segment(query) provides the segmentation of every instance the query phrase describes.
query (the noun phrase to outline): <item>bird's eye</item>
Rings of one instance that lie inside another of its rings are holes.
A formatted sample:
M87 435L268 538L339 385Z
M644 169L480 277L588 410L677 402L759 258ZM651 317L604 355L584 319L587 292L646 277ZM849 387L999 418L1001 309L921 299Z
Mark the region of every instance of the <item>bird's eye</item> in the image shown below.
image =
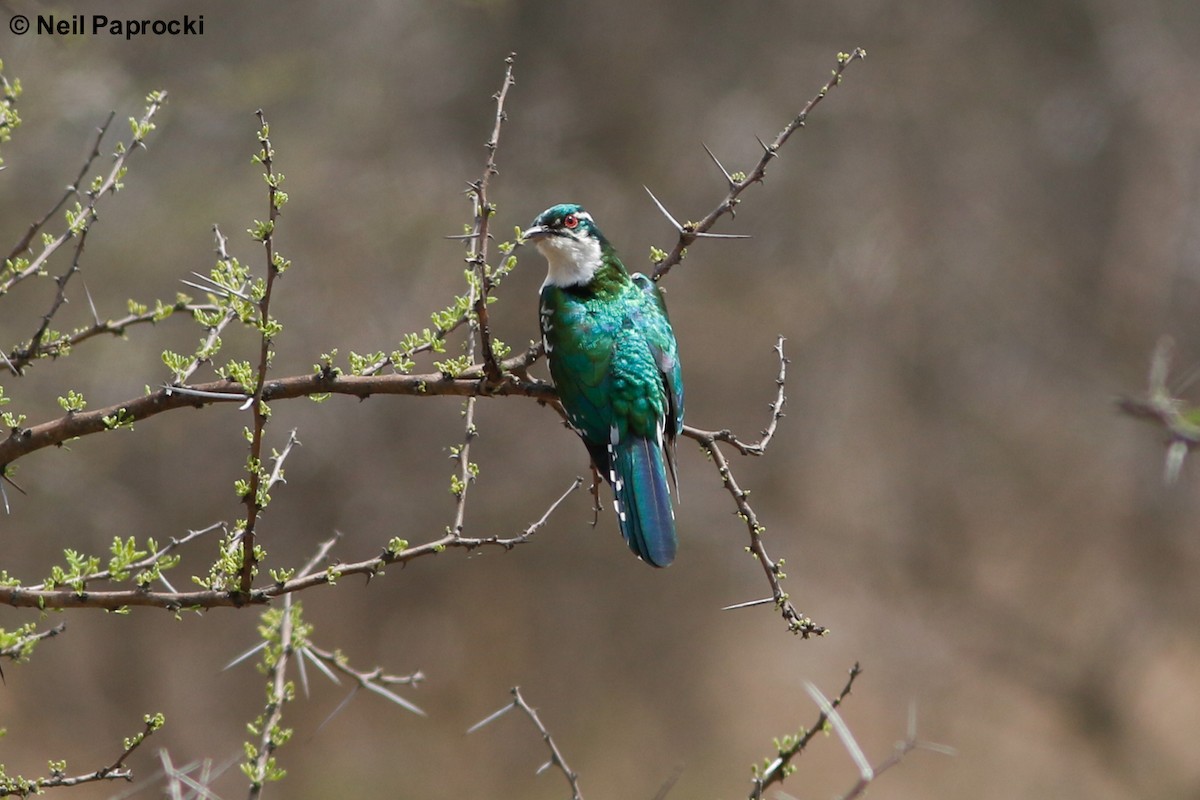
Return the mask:
M569 229L576 229L579 223L579 219L576 214L572 213L567 215L563 218L563 225Z

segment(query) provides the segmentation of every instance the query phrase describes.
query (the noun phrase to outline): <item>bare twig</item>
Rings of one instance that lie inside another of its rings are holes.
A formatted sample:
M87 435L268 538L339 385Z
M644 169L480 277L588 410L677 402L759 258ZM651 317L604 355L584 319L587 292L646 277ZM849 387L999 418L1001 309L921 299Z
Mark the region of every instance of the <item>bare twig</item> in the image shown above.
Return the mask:
M956 755L955 748L918 739L916 710L915 705L910 706L907 731L904 739L896 742L891 755L874 765L867 763L855 743L854 748L858 753L856 760L860 767L860 774L858 779L849 791L840 796L839 800L850 800L861 797L865 794L870 784L886 771L897 765L910 753L915 750L926 750L950 756ZM847 728L843 740L850 735Z
M453 488L455 495L455 506L454 521L450 531L456 537L463 535L465 522L466 500L469 487L473 483L477 467L470 461L471 445L478 433L474 420L475 405L477 398L473 396L466 399L464 406L464 432L462 445L453 451L453 456L457 461L457 471Z
M579 786L578 775L566 762L560 750L547 729L538 716L536 710L529 706L522 696L518 687L514 686L509 690L513 696L513 702L505 706L469 728L467 734L472 733L489 724L514 708L522 711L534 724L550 752L550 759L537 770L538 775L552 767L557 768L564 776L570 785L572 793L572 800L584 800Z
M158 753L161 766L155 774L148 776L122 793L111 795L108 800L123 800L140 795L164 777L167 783L162 792L171 800L220 800L219 796L209 788L212 782L237 763L241 756L240 752L228 758L221 765L214 765L212 759L207 758L176 766L167 750L161 748ZM193 772L197 773L195 777L191 776Z
M864 58L866 54L862 48L856 48L849 53L839 53L832 77L805 105L796 117L789 122L769 145L760 141L764 151L758 162L750 173L736 181L706 146L705 149L721 171L728 185L728 191L724 199L698 222L679 224L651 194L656 204L679 234L676 244L663 260L656 263L653 278L657 282L682 260L685 249L701 236L715 236L707 233L719 219L727 214L733 216L740 195L751 185L762 181L769 163L796 130L804 126L809 114L832 89L840 83L843 73L852 61Z
M272 456L273 465L272 470L267 480L265 490L269 493L274 486L280 482L286 483L283 477L284 473L283 468L284 463L291 451L293 447L300 444L296 436L296 429L292 429L283 450L276 453Z
M760 563L771 587L772 598L752 601L725 606L726 611L772 603L779 609L790 630L805 638L826 633L826 628L817 624L796 609L780 584L784 576L782 559L775 561L768 555L763 540L764 528L748 501L749 492L741 489L718 442L728 442L744 455L762 456L774 436L787 399L785 394L787 358L784 353L784 337L779 337L774 348L779 360L776 397L770 405L771 415L769 423L760 433L760 440L752 443L743 442L728 430L710 431L684 426L683 434L697 441L713 461L725 487L734 499L738 515L747 525L750 537L748 549Z
M473 232L468 238L467 262L475 273L469 289L470 306L475 314L471 324L478 329L478 341L473 336L467 341L468 359L475 361L478 343L481 352L486 389L499 385L503 377L494 350L487 308L491 286L490 268L487 264L490 220L495 211L494 205L489 202L487 192L491 177L497 173L495 160L501 129L506 116L503 106L509 89L514 83L513 75L514 53L505 59L506 69L501 89L495 94L496 108L493 131L486 145L487 157L481 178L469 186L474 212ZM455 509L452 535L461 536L464 531L467 495L476 475L476 467L470 460L471 446L477 435L475 420L476 396L469 396L464 403L464 435L462 444L453 450L453 456L457 461L457 472L454 479Z
M773 438L779 421L784 415L783 408L786 402L785 388L786 382L786 371L788 360L784 354L783 346L785 341L784 337L779 336L774 348L779 360L779 371L776 379L777 391L775 400L770 404L771 418L766 428L760 431L760 439L756 442L750 443L744 442L727 429L713 431L700 429L685 425L682 434L703 444L708 441L729 443L743 455L762 456Z
M488 154L481 179L471 184L469 192L474 207L474 228L469 238L467 262L471 265L475 273L475 280L472 286L472 305L478 330L485 376L490 385L498 384L502 379L502 374L494 353L488 313L488 298L492 287L490 269L487 263L490 221L496 207L489 201L487 193L491 177L497 174L496 155L502 126L507 117L504 106L509 90L515 83L513 72L515 53L510 53L505 60L506 69L501 88L495 96L496 108L492 133L485 146Z
M358 670L350 666L348 660L339 651L328 651L309 643L301 654L311 659L336 681L335 671L352 679L356 684L350 695L321 724L318 728L323 727L339 713L361 688L380 695L407 710L422 716L426 716L425 712L413 703L394 693L389 687L398 686L416 686L425 679L424 673L420 671L407 675L394 675L387 673L381 666L367 671Z
M766 528L759 522L755 512L748 502L748 493L739 486L720 447L713 440L701 441L701 446L712 458L725 487L734 499L740 518L746 523L750 537L748 549L755 557L763 568L772 592L772 599L791 631L805 638L826 633L826 628L815 623L795 607L781 585L781 580L786 577L783 559L772 560L766 551L762 538Z
M48 311L43 315L39 326L25 347L14 349L13 355L6 360L10 369L19 374L26 365L41 354L43 338L49 330L51 322L63 304L67 303L66 292L67 284L80 269L79 264L93 217L89 222L89 227L82 228L78 234L71 263L67 270L55 279L56 293Z

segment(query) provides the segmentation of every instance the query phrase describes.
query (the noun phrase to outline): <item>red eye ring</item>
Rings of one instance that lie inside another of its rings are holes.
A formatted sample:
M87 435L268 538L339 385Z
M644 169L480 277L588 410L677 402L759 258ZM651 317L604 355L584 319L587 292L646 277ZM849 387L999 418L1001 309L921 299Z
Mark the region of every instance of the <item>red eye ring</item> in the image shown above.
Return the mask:
M579 223L579 219L576 214L570 213L563 218L563 225L569 229L576 229Z

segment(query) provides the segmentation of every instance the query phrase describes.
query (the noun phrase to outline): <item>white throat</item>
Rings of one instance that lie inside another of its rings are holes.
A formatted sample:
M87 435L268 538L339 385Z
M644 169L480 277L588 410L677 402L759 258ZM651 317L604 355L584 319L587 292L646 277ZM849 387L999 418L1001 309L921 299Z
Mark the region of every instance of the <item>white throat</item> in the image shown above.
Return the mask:
M548 261L548 274L542 286L552 285L559 287L582 285L589 283L601 265L601 246L595 238L589 237L579 239L569 236L550 236L536 242L537 249Z

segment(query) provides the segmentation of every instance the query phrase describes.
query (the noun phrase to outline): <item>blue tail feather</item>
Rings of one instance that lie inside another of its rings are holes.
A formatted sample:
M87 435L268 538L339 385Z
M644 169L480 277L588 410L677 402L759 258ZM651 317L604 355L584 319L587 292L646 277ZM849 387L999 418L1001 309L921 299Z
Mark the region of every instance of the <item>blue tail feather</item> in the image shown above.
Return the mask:
M677 542L664 453L655 440L642 437L631 436L615 446L611 477L616 498L620 529L630 549L653 567L666 567L675 559Z

